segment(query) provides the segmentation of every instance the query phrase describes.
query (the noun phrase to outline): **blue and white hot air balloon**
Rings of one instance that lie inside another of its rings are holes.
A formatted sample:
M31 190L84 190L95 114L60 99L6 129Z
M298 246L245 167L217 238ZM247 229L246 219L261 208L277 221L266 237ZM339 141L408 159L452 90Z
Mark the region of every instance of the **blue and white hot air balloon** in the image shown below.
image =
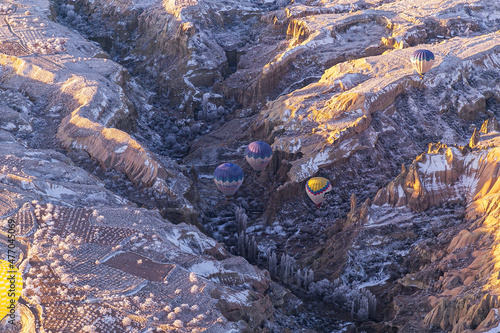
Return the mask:
M220 165L215 169L214 174L214 181L216 185L223 194L229 197L233 195L236 192L243 182L244 178L244 174L242 168L236 164L230 163L225 163Z
M256 141L251 143L246 147L245 152L245 156L246 160L254 170L259 172L263 170L270 162L272 157L273 152L271 147L266 142Z
M431 51L423 49L419 49L419 50L414 51L411 56L411 62L413 66L414 69L423 77L424 74L431 69L434 62L434 55Z

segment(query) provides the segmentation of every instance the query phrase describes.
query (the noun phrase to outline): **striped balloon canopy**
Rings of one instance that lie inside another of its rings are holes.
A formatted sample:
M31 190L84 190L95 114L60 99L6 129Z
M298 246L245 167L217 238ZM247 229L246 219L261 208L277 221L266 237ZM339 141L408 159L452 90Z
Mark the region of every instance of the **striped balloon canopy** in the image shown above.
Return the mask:
M245 158L246 160L254 170L259 172L263 170L270 162L272 157L273 152L271 147L266 142L256 141L251 143L246 147L245 152Z
M225 163L220 165L215 169L214 174L214 181L216 185L223 194L227 196L232 196L236 192L243 182L244 178L244 174L242 168L236 164L230 163Z
M332 190L332 186L328 179L321 177L313 177L307 182L305 188L307 194L314 203L319 207L325 200L325 194Z
M414 69L422 76L428 71L431 69L434 62L434 55L431 51L423 49L419 49L419 50L414 51L411 56L411 62Z

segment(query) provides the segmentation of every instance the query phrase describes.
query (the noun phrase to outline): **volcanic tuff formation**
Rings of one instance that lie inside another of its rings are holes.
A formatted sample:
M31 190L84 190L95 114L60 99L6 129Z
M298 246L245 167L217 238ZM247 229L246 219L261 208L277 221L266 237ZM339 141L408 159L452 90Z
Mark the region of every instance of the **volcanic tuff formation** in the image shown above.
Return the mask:
M495 0L352 1L272 0L225 1L197 0L102 0L0 1L0 96L3 102L0 107L1 215L19 219L23 269L26 281L22 318L26 329L36 323L56 332L65 325L88 331L140 331L148 327L169 331L287 331L371 331L386 332L495 331L500 321L498 313L497 211L500 93L500 4ZM242 165L246 180L231 202L215 191L212 176L214 168L225 161ZM242 158L245 146L253 140L267 141L275 149L271 165L256 175ZM305 181L314 175L329 178L334 188L324 207L318 211L303 192ZM418 48L430 49L436 56L435 65L422 79L412 71L409 55ZM197 230L195 224L230 250L271 272L258 269ZM271 281L270 276L302 299L300 312L289 312L301 304L288 290ZM65 322L60 312L63 308L70 312ZM120 281L112 286L102 280Z
M16 222L18 261L25 282L20 308L21 319L15 327L3 321L2 331L23 332L137 332L149 329L184 332L206 331L210 332L255 330L260 326L274 327L271 319L281 317L272 306L287 301L295 306L301 304L295 297L271 280L267 272L249 264L245 259L231 255L217 242L201 233L195 226L183 224L173 225L156 211L143 209L119 195L115 186L109 183L113 179L135 194L137 202L156 203L165 216L175 216L177 223L184 221L196 223L196 210L186 198L192 192L191 182L184 174L186 169L165 156L157 156L133 136L138 111L134 103L146 108L145 95L122 67L109 59L100 48L69 29L52 21L49 2L3 2L0 11L2 16L0 52L2 105L0 109L0 199L1 233L6 234L8 217ZM2 240L2 258L6 259L7 242ZM88 171L76 166L71 158Z
M373 281L389 281L398 275L397 284L386 284L386 294L397 293L384 316L387 327L398 327L400 331L408 332L435 329L456 332L467 330L484 332L498 325L498 271L499 267L497 253L499 245L498 228L498 158L500 133L497 121L488 121L473 139L473 144L465 146L430 145L427 153L421 155L390 184L378 192L373 203L364 214L359 210L350 214L350 222L358 224L358 228L347 227L354 235L351 249L341 278L363 284L369 275ZM364 276L358 271L359 267L372 270ZM339 247L333 240L325 249ZM322 258L317 263L328 265L332 264ZM414 291L409 294L400 292L402 288ZM384 272L383 263L389 263L390 267Z
M35 326L43 327L44 331L65 332L138 332L147 328L168 331L206 331L211 332L253 330L273 317L271 296L278 300L285 295L283 289L271 281L267 272L260 270L242 258L232 256L219 244L199 231L196 227L184 224L174 225L162 219L158 212L137 208L130 202L108 191L101 182L73 164L63 155L52 150L25 149L8 133L2 130L0 136L2 151L0 158L3 167L1 171L0 216L12 218L17 224L18 265L23 272L24 286L22 300L23 330L35 332ZM2 224L2 230L7 230L7 218ZM7 252L6 243L2 243L3 254Z

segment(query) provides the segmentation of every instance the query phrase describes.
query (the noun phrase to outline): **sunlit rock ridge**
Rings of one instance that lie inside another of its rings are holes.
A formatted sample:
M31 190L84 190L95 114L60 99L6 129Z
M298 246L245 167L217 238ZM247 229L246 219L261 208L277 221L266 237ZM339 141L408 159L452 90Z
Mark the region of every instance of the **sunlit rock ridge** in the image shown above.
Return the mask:
M271 289L277 290L277 297L282 292L279 286L272 287L268 273L260 270L240 257L231 256L221 245L204 235L195 226L183 224L174 225L162 218L157 212L138 208L128 201L106 190L103 183L83 170L75 166L63 155L52 150L25 149L8 133L2 130L0 134L1 146L10 153L2 153L0 215L16 221L17 250L18 264L23 273L24 285L20 308L21 320L16 327L6 323L2 329L32 331L42 328L46 331L61 332L139 332L149 328L161 331L206 331L211 332L251 330L272 317ZM2 223L2 232L7 229L5 218ZM6 250L7 243L2 243L2 249Z
M125 71L122 67L107 59L100 49L69 30L49 21L47 17L35 15L37 8L29 10L29 6L19 6L11 5L12 14L8 15L2 28L13 30L8 39L2 43L4 51L1 61L4 74L4 88L22 87L26 94L34 99L44 99L45 109L41 111L55 120L60 120L56 137L62 146L83 150L107 168L114 168L124 173L135 183L141 183L156 187L161 192L169 191L164 179L178 177L172 172L168 172L149 150L125 132L118 129L122 127L126 130L134 127L135 109L123 90ZM50 11L47 3L45 9L46 14ZM43 54L43 58L36 55Z
M9 217L17 221L18 263L25 281L16 327L2 325L2 329L15 332L204 332L495 332L499 330L497 208L500 99L500 4L495 0L406 1L162 0L8 0L0 1L0 229L5 236ZM213 184L214 167L230 161L243 167L245 180L233 198L225 198ZM244 148L254 140L266 141L274 150L272 162L258 174L244 160ZM333 187L321 209L316 207L304 192L305 181L314 176L327 177ZM422 47L435 53L434 66L422 77L413 71L409 56ZM8 245L0 236L0 249Z
M176 212L184 221L196 223L188 218L196 215L193 206L184 196L190 189L191 182L184 173L186 169L165 156L159 157L150 151L144 143L133 136L138 112L134 103L147 104L144 99L145 94L131 79L126 69L114 62L98 47L70 29L55 22L49 2L26 1L13 3L3 1L0 8L2 17L0 51L2 104L0 111L0 171L2 235L7 235L7 219L13 219L16 223L18 265L23 274L24 285L15 326L2 321L2 332L139 332L149 330L187 332L228 332L251 331L262 325L273 326L273 302L280 302L287 291L270 280L268 273L229 253L218 243L192 225L170 223L155 210L140 209L132 202L105 188L110 184L99 179L93 174L107 173L123 182L168 204L169 213ZM2 240L2 258L6 259L8 242ZM97 169L92 173L75 165L71 159L83 166Z

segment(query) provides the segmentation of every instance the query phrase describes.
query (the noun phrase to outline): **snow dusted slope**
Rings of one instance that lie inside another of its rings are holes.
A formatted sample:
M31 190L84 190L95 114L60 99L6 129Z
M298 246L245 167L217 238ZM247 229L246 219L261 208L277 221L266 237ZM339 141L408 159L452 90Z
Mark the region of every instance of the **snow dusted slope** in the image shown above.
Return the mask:
M31 150L20 145L9 133L2 130L0 134L0 195L1 233L5 236L7 219L16 221L17 250L25 284L22 295L24 319L31 315L42 330L55 332L84 331L92 329L96 332L143 332L147 329L172 332L228 332L253 331L261 325L272 327L273 306L270 296L277 302L283 292L279 286L273 285L267 272L259 270L240 257L233 257L218 243L204 235L195 227L184 224L174 225L162 218L157 211L136 208L128 201L106 190L103 183L74 165L63 155L52 150ZM13 329L7 323L5 329ZM8 244L1 241L2 248Z
M11 6L11 11L4 14L0 29L6 38L2 42L2 53L0 57L3 78L2 83L5 105L2 113L14 119L12 111L22 111L18 120L10 121L4 118L2 128L9 130L23 138L32 137L29 145L51 147L59 144L68 149L82 150L99 162L104 169L114 169L126 175L133 183L153 187L159 195L167 196L188 212L193 207L183 196L190 187L190 181L182 175L183 169L165 157L162 162L141 143L127 133L135 129L136 110L130 99L140 97L142 92L132 92L135 86L129 82L124 68L107 58L100 48L84 39L73 31L48 20L49 4L27 1Z
M416 48L397 50L381 56L370 57L339 64L326 71L321 80L270 103L262 118L266 128L274 129L270 136L275 137L274 148L291 153L301 151L305 156L293 162L289 173L290 181L302 181L313 175L321 168L347 158L359 149L373 148L377 141L378 134L371 124L373 113L378 112L394 117L393 113L408 112L417 113L412 117L418 117L422 114L431 114L439 120L434 124L428 123L425 129L429 134L435 132L434 125L446 133L454 133L453 125L440 121L440 115L449 112L456 113L460 118L473 119L480 113L486 110L486 100L499 94L498 85L490 82L491 77L496 83L500 76L500 58L498 54L500 47L500 34L492 33L470 39L456 38L428 48L438 57L433 69L421 81L419 76L413 73L409 59L411 54ZM398 96L415 92L419 96L416 102L422 105L420 109L399 110L395 104ZM456 133L452 138L444 137L447 141L460 138ZM391 130L386 127L383 131Z
M428 152L421 155L390 184L379 191L372 204L366 203L352 209L345 220L339 220L328 232L331 236L313 265L316 269L338 279L331 283L325 280L317 283L312 289L327 303L339 306L348 312L350 303L344 303L357 288L368 288L376 295L378 311L370 312L369 317L377 323L365 323L363 328L402 332L461 332L465 331L484 332L498 325L500 319L496 314L500 305L498 298L498 213L499 127L496 120L489 120L475 135L468 146L431 145ZM367 320L363 313L355 310L354 317L361 321Z

